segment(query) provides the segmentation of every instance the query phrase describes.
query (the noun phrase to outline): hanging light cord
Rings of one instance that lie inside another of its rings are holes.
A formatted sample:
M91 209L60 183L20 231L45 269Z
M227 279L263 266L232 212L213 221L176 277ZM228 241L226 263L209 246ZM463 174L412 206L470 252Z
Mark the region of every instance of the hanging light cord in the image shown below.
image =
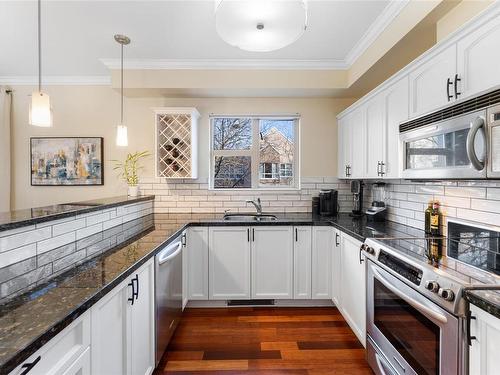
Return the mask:
M41 92L41 64L42 66L41 57L41 0L38 0L38 91Z
M121 120L120 125L123 125L123 49L124 47L122 43L121 46Z

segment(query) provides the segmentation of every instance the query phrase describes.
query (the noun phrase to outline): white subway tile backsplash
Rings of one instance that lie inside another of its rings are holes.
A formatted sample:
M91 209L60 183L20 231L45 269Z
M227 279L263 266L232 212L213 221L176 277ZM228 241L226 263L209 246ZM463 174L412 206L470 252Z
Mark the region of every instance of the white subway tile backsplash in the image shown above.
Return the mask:
M98 223L78 230L76 232L76 239L81 239L102 231L103 227L102 223Z
M20 247L29 244L46 239L51 237L52 233L52 227L44 227L46 228L41 228L23 232L0 238L0 253Z
M37 254L41 254L43 253L59 247L75 241L76 239L76 234L73 230L73 232L66 233L37 243Z
M469 197L482 198L486 198L486 188L482 187L458 187L448 186L446 187L445 188L445 194L447 195L461 197Z
M27 259L31 257L36 256L37 247L35 243L33 243L28 245L19 247L13 250L7 251L0 255L0 268L2 268L21 261Z
M85 218L82 218L78 219L63 223L55 225L53 225L52 230L52 232L53 236L57 236L62 234L82 228L86 226L86 220Z

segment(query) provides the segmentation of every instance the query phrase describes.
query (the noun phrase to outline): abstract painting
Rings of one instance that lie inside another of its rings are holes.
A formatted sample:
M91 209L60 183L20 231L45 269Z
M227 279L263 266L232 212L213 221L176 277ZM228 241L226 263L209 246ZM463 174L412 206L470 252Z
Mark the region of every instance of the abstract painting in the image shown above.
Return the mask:
M31 185L36 186L56 186L67 185L71 186L94 185L103 185L104 181L103 164L103 138L99 137L84 138L76 137L37 137L30 139L31 165Z

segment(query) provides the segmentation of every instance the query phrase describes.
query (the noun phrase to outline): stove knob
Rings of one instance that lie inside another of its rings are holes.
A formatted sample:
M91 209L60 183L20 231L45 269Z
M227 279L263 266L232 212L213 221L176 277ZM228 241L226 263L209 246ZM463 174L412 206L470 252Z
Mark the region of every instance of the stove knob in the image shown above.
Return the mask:
M427 281L425 285L425 288L432 292L436 293L437 292L440 290L440 286L439 286L438 282L434 281Z
M375 250L371 247L367 246L365 250L370 254L373 254L371 255L375 254Z
M440 288L438 292L438 294L439 296L447 301L453 301L455 297L453 290Z

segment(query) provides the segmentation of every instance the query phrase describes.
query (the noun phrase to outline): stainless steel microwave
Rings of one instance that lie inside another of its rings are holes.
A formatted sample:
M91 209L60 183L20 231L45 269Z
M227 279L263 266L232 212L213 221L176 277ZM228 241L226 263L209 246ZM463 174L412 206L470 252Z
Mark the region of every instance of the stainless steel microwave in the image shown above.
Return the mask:
M403 147L402 158L402 177L406 179L477 179L500 178L500 104L440 121L436 121L422 126L416 126L412 129L404 131L404 125L400 126L400 139Z

